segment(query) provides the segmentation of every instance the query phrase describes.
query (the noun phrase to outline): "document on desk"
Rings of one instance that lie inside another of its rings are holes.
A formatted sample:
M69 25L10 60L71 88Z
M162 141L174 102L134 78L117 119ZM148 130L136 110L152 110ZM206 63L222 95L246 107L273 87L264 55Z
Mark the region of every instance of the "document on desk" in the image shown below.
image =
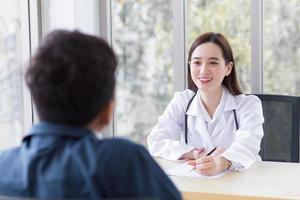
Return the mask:
M207 179L215 179L221 177L227 173L228 172L223 172L219 174L213 176L209 176L201 175L194 170L192 170L193 168L193 166L187 164L187 163L183 163L179 165L171 168L165 171L167 175L176 176L193 177L195 177Z

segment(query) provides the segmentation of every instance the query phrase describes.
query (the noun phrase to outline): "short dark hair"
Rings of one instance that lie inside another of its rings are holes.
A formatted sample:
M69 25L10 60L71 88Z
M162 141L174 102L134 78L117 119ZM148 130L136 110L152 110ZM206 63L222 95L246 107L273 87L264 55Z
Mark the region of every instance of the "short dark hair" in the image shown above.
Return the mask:
M111 47L102 39L98 37L85 34L78 31L55 30L47 35L39 47L36 54L32 58L25 76L27 84L32 94L40 120L45 121L74 125L86 125L95 118L98 112L106 106L114 98L115 80L115 72L117 65L116 57Z
M230 92L230 93L234 95L238 95L242 93L237 79L235 68L235 64L232 50L230 45L227 39L220 33L207 32L197 37L190 47L188 55L188 88L192 90L197 91L197 87L193 81L191 76L190 63L192 55L192 54L196 48L200 45L204 43L211 42L219 46L220 47L226 64L227 64L232 61L233 65L231 72L227 77L226 75L222 83Z

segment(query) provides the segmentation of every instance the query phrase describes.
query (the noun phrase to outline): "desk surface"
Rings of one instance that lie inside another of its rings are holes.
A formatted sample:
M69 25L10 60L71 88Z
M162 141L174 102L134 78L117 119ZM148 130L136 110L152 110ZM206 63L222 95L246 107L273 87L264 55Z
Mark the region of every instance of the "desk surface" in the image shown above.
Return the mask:
M246 172L231 172L217 179L204 179L189 177L169 176L178 188L183 194L184 199L216 199L220 200L248 199L300 199L300 163L266 162L258 162ZM179 164L181 162L174 162L165 160L158 158L154 158L164 170Z

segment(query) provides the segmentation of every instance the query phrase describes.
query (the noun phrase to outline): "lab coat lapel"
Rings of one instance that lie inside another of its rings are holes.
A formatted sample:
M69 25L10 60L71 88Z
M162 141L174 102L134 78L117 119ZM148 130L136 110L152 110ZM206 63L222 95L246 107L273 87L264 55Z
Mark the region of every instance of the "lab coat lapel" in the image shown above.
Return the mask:
M222 91L222 95L220 101L220 102L214 115L214 120L216 120L214 129L213 130L212 136L214 136L224 129L226 124L225 116L224 115L227 99L227 92L225 88L223 87Z
M222 114L219 118L217 123L213 131L212 136L215 136L216 135L224 129L226 125L226 122L225 117L223 112Z
M190 120L187 120L190 122L189 129L190 132L197 132L195 133L201 135L206 142L209 147L213 146L212 145L212 142L209 135L205 121L205 120L202 113L200 104L199 103L200 95L199 91L198 91L196 96L191 103L191 104L189 108L186 113L188 116Z
M219 114L218 119L218 123L217 123L212 135L214 136L224 129L229 121L228 120L230 119L226 119L225 115L226 116L230 116L232 115L226 113L229 112L233 112L237 107L234 96L225 88L223 88L223 91L222 98L224 98L222 104L224 104L224 106Z
M213 146L212 143L205 121L204 117L201 115L195 117L195 131L203 137L204 141L206 141L207 147L211 147Z

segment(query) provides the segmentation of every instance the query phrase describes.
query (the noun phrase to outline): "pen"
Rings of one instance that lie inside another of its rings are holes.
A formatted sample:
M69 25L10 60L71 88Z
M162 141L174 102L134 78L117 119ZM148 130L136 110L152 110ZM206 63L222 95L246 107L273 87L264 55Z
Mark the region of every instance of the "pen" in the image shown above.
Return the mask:
M214 147L211 151L206 154L206 156L208 156L212 154L217 148L218 147Z
M215 147L205 155L207 156L211 155L217 148L218 147ZM190 172L194 170L196 167L194 166L190 171Z

